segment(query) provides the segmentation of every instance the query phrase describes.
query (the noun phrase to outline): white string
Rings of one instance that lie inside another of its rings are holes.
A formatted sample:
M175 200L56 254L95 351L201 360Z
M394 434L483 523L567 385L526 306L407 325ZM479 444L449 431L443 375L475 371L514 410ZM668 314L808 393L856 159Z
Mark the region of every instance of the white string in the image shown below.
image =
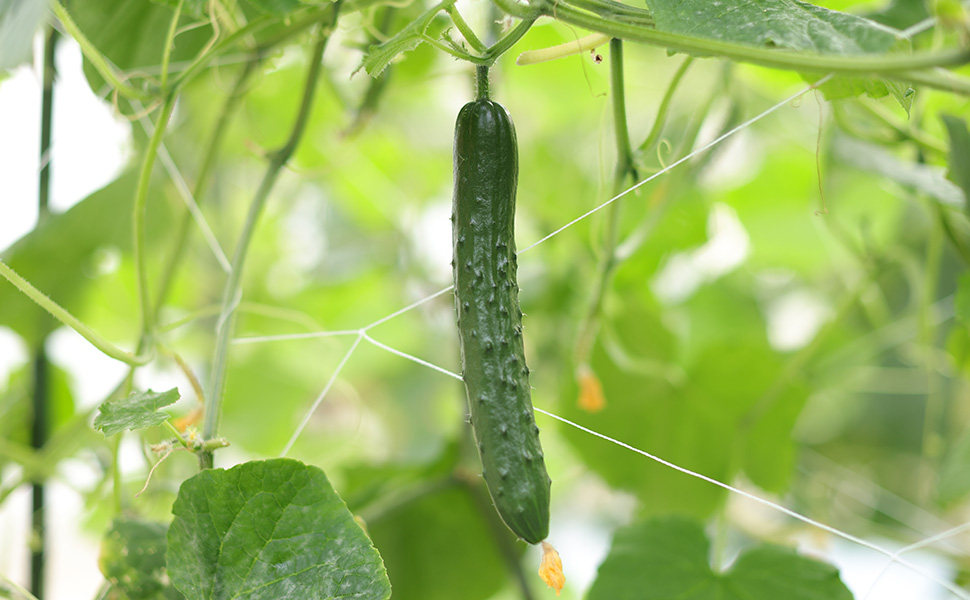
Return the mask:
M707 476L685 468L618 440L580 425L574 422L539 408L535 407L535 411L543 414L599 438L639 454L672 469L707 482L783 513L807 524L887 556L894 562L906 567L944 587L959 597L965 599L970 599L970 595L952 583L939 578L916 565L899 557L900 552L893 552L860 538L800 514L788 508Z
M460 375L409 354L403 352L395 349L375 340L371 337L362 331L360 335L368 342L377 347L385 350L393 354L429 368L456 379L462 381L463 377Z
M883 576L896 561L901 554L923 547L930 545L962 532L970 528L970 522L968 522L945 531L900 549L894 553L879 572L867 591L861 600L867 600Z
M324 388L318 395L282 451L279 457L285 457L288 453L297 439L304 429L315 411L329 392L335 381L353 353L359 345L364 335L360 334L354 341L337 366Z
M900 564L946 588L961 598L970 599L969 595L953 584L937 577L918 566L899 557L905 552L937 542L970 528L969 522L921 541L894 552L876 545L868 541L810 518L781 505L702 474L683 467L616 439L590 429L538 407L534 407L535 411L550 417L599 438L644 456L667 467L717 486L726 490L769 507L810 525L889 557L887 564L876 578L872 585L874 587L884 572L893 563ZM362 339L397 356L404 358L458 380L463 380L463 376L376 341L362 330L354 346ZM354 348L352 348L338 367L338 372L346 361ZM328 381L328 388L333 383Z
M683 163L717 145L721 142L810 91L819 87L831 79L833 75L829 74L807 87L777 103L759 114L733 128L707 144L681 158L657 172L623 191L554 231L532 244L520 250L517 254L521 254L535 247L602 209Z
M242 337L232 339L232 344L243 344L267 342L304 339L322 338L339 336L360 335L362 330L359 329L355 330L339 330L277 335Z
M224 272L231 273L231 264L221 247L178 168L163 142L158 149L158 156L197 225L201 231L206 242ZM154 133L154 124L145 116L141 116L139 122L146 133L150 138ZM144 107L138 100L131 100L132 105L137 111L145 113Z

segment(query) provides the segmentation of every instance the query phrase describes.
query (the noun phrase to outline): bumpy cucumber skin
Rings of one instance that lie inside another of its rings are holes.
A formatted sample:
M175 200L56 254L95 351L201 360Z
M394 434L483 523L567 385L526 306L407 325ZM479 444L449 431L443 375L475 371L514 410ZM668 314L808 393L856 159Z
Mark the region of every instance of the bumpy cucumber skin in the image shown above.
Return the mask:
M465 105L458 115L454 142L453 263L458 326L464 379L475 436L483 466L483 475L499 514L512 531L531 544L539 543L548 536L551 481L546 471L531 402L531 392L524 352L516 273L517 266L514 239L514 219L518 166L516 135L510 115L502 105L489 100L476 100Z

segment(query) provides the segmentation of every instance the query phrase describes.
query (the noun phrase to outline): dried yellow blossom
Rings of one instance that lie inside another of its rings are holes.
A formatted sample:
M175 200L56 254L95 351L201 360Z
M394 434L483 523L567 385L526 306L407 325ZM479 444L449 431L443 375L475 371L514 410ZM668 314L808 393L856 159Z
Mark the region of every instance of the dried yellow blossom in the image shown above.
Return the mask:
M555 588L558 597L565 583L565 577L563 572L562 563L559 554L551 544L542 541L543 555L538 573L544 582L550 587Z

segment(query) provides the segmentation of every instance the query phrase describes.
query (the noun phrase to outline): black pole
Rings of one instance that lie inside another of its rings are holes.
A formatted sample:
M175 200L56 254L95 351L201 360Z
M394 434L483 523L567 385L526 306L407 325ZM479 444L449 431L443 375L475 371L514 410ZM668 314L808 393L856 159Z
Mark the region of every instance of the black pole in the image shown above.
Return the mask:
M54 82L56 73L55 56L58 34L54 28L50 28L45 40L40 155L41 167L39 175L37 227L41 225L49 215L50 181L50 155ZM48 316L43 315L39 324L40 339L33 354L33 392L32 396L33 418L31 429L31 447L37 450L42 449L47 441L50 427L49 420L49 365L45 349ZM37 599L43 600L45 593L46 540L45 521L45 488L43 480L35 480L32 484L32 500L30 552L30 591Z

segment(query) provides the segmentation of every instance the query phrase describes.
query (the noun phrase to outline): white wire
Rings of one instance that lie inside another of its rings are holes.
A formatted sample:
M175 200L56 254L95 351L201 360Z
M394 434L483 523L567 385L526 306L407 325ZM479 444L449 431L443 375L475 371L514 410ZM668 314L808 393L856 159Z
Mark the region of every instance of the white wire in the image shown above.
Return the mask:
M742 123L707 144L683 157L652 175L630 187L554 231L532 244L520 250L517 254L521 254L537 246L619 199L625 196L683 163L708 150L721 142L810 91L819 87L832 78L834 74L829 74L811 85L777 103L761 113Z
M672 469L712 484L783 513L807 524L889 557L891 561L906 567L944 587L962 599L969 599L970 595L952 583L939 578L916 565L899 557L900 552L893 552L860 538L800 514L788 508L707 476L685 468L611 437L544 410L536 407L535 411L543 414L599 438L639 454Z
M363 334L359 334L341 360L323 389L318 395L282 451L279 457L285 457L288 453L297 439L304 429L315 411L329 392L335 381L353 353L359 345L363 338Z
M158 156L183 200L186 206L203 235L204 239L225 273L231 273L231 264L221 247L178 168L163 142L158 149ZM154 125L146 115L139 118L139 122L146 133L150 138L154 133ZM138 100L131 100L132 105L138 112L145 112L144 106Z
M970 528L970 522L952 528L900 549L894 553L879 572L867 591L861 600L867 600L883 576L893 564L899 561L895 560L902 554L916 549L930 545L962 532Z

